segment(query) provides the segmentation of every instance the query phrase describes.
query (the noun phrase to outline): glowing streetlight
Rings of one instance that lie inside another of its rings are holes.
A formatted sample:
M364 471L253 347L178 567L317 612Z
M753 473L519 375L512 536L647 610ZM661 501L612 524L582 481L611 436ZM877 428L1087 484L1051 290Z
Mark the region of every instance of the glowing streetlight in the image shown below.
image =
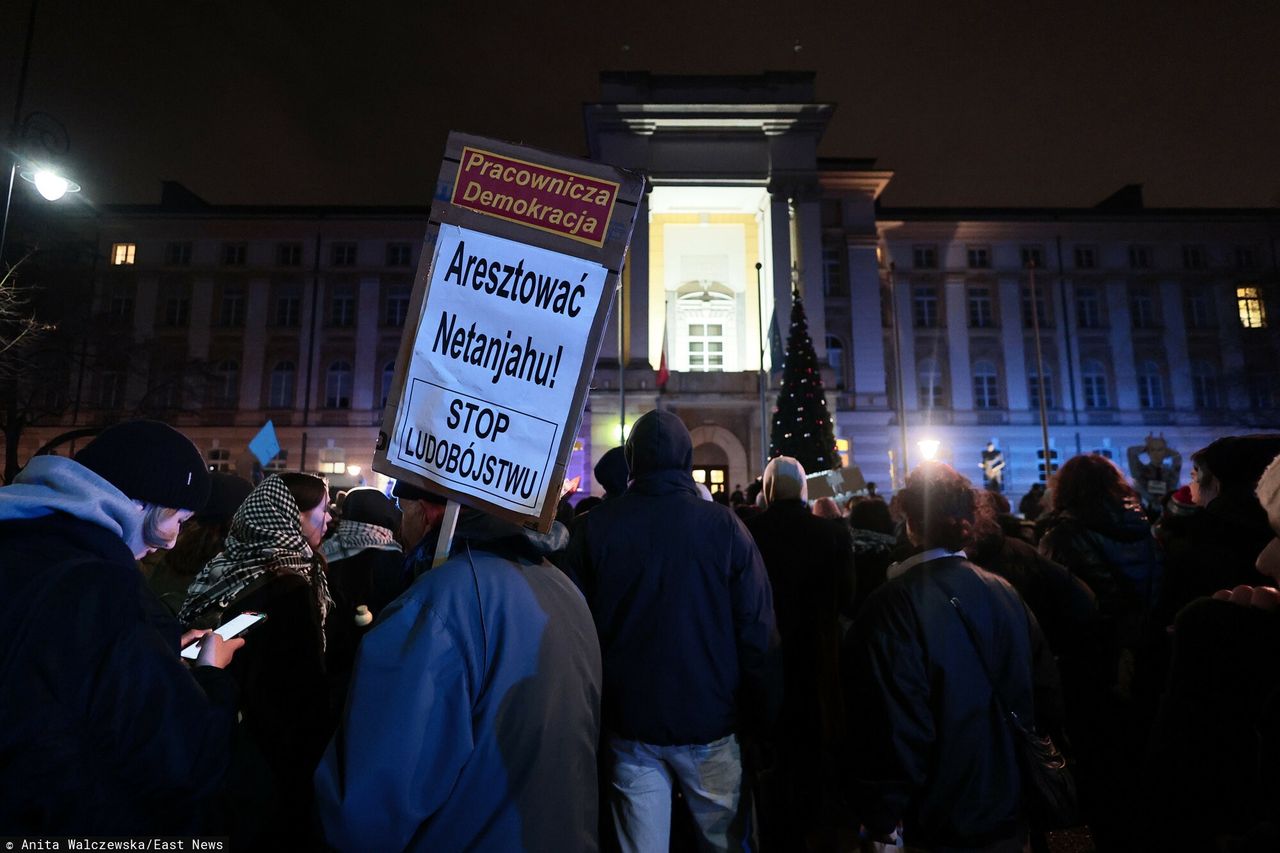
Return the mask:
M940 441L935 439L922 439L917 442L917 446L923 460L926 461L932 461L936 458L940 445Z
M80 192L81 186L49 169L40 168L32 170L24 170L19 174L23 179L34 184L40 195L49 201L57 201L68 193Z

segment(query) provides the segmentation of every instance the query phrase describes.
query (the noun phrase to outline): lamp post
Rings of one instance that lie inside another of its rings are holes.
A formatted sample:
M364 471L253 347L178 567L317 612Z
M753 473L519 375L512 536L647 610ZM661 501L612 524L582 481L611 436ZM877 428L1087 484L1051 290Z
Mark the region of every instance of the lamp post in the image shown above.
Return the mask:
M15 181L18 176L34 184L42 196L50 201L56 201L69 192L79 192L80 186L60 175L48 165L22 163L25 143L35 137L49 154L56 157L66 153L69 143L65 128L48 113L33 112L23 117L25 93L39 0L32 0L29 11L14 109L6 141L10 161L3 216L0 220L0 262L3 258Z

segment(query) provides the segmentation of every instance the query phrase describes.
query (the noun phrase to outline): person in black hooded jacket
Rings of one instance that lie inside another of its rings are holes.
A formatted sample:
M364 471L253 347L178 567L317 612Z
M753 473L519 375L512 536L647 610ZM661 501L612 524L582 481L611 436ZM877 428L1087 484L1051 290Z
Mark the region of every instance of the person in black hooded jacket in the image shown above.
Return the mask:
M747 709L768 720L776 711L779 694L776 678L777 638L770 585L759 552L744 526L728 508L701 499L692 478L692 441L686 426L671 412L650 411L637 420L625 445L632 482L624 495L602 503L585 516L568 549L563 567L582 589L595 620L603 657L602 721L613 757L613 820L624 851L666 848L670 832L671 778L676 776L704 841L718 848L739 844L745 833L745 810L740 810L741 762L737 736Z

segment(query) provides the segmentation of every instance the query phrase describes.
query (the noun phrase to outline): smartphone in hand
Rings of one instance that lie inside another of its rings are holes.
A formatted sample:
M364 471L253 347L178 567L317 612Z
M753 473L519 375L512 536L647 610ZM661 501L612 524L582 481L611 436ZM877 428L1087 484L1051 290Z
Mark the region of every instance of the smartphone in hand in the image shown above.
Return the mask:
M229 640L242 634L265 619L265 614L254 612L244 612L214 630L224 640ZM195 661L199 654L201 646L201 640L197 639L183 648L180 655L185 659Z

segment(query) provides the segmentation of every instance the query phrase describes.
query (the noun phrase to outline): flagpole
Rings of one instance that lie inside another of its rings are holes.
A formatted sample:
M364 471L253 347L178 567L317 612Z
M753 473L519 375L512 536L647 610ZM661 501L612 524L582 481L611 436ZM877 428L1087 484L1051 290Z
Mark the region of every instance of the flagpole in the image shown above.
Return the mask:
M759 391L761 418L761 475L767 465L769 445L768 436L767 401L767 376L765 368L765 356L766 334L763 312L762 263L757 261L755 265L757 284L757 292L760 333Z
M626 371L624 347L624 331L626 292L622 285L622 280L620 276L618 285L619 295L618 326L617 347L618 353L619 413L619 444L625 443L626 435L625 415L626 409L625 375Z
M1029 288L1030 304L1035 344L1037 372L1037 391L1044 458L1045 480L1048 484L1052 472L1050 443L1046 409L1045 380L1035 274L1036 264L1032 259L1028 264Z
M901 358L900 326L896 296L895 265L891 260L888 267L889 281L889 301L893 330L892 342L895 367L895 394L897 405L897 417L899 428L901 449L899 462L902 470L902 478L899 482L899 489L904 484L909 471L907 463L907 444L906 405L903 393L903 366Z

